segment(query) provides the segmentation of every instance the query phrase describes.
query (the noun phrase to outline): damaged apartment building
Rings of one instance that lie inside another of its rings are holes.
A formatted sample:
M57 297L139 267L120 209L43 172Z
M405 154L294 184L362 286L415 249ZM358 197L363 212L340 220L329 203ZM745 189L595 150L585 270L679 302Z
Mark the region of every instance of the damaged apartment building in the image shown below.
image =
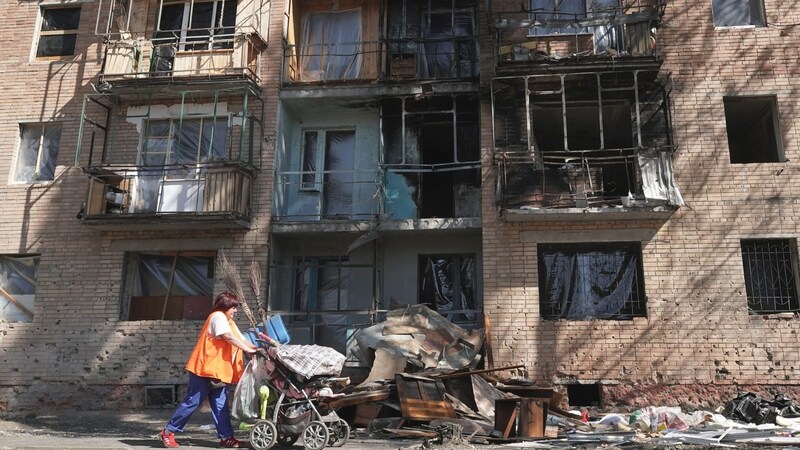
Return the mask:
M798 333L797 153L798 11L776 0L516 0L24 0L0 5L0 15L13 24L3 51L0 170L9 180L0 187L5 216L0 225L0 411L44 407L156 406L174 403L185 380L183 365L214 295L227 288L219 261L223 252L247 283L252 266L259 272L259 293L247 300L283 317L293 344L324 344L347 355L347 376L367 373L355 350L355 333L384 320L388 310L421 303L466 329L487 327L482 364L523 366L514 373L565 393L569 405L707 405L742 388L796 393L797 350L788 338Z

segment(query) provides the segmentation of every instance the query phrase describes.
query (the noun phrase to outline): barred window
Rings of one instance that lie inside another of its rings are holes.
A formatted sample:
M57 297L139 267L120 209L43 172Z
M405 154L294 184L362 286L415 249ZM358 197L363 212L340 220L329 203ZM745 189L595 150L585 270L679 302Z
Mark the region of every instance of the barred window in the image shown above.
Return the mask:
M741 247L748 306L750 313L757 314L788 312L794 312L800 310L800 306L798 302L797 271L797 245L793 239L751 239L741 241Z
M538 244L540 311L542 318L552 320L564 319L571 320L605 319L624 320L646 316L646 300L643 277L641 247L640 242Z

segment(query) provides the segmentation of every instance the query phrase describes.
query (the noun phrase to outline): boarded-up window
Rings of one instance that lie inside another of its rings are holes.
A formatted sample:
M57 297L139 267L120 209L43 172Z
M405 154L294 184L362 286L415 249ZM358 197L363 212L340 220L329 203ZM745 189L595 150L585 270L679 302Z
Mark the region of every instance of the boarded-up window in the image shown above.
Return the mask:
M538 244L538 259L540 295L540 312L543 319L587 320L592 318L603 319L629 319L646 314L646 301L642 271L641 243L636 242L617 242L611 243Z
M32 322L34 313L34 300L40 259L40 255L0 255L0 321L13 322Z
M732 164L743 163L785 162L779 137L777 122L778 114L775 96L766 96L764 97L725 97L724 102L726 125L730 155L730 160Z
M18 182L30 183L53 180L60 143L61 129L61 124L22 124L20 128L20 143L14 180Z
M717 27L750 26L765 26L765 18L763 0L712 0L712 5L714 24Z
M75 47L78 31L81 8L77 7L62 8L58 7L41 8L41 27L39 31L39 35L36 53L36 58L49 57L59 57L73 55L75 51Z
M210 311L213 293L215 252L132 252L127 255L127 262L125 300L121 316L122 320L204 320Z
M797 282L798 278L797 249L796 242L792 239L750 239L741 241L741 247L748 305L750 313L768 313L795 312L800 310Z

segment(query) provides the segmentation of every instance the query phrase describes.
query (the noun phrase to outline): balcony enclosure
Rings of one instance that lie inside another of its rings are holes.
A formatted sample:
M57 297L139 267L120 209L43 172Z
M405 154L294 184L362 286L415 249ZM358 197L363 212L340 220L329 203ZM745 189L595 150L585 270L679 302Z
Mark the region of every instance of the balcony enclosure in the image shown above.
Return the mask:
M228 86L212 91L185 90L171 92L167 97L154 94L94 94L85 96L75 163L80 164L90 179L83 214L84 223L118 226L125 224L149 224L154 227L180 223L184 226L194 224L203 227L249 227L251 185L260 165L262 134L261 116L263 107L259 96L248 86Z
M336 3L337 8L332 10L329 2L310 0L291 1L288 20L290 24L284 49L283 84L342 83L358 81L387 81L476 78L478 74L478 41L477 6L475 0L384 0L379 2L356 0Z
M257 65L259 53L266 47L270 5L269 0L100 0L95 34L104 42L105 57L100 81L114 84L151 78L244 77L257 80Z
M573 64L577 62L591 64L612 61L617 64L657 57L657 29L664 6L664 0L523 0L521 9L519 1L490 1L490 25L496 33L496 47L498 66L510 70L515 66L534 64Z
M668 79L659 77L658 71L613 71L497 78L492 81L493 131L495 159L499 169L499 204L505 210L554 210L572 208L592 208L630 210L638 208L671 208L682 203L672 172L671 157L673 146L669 120L668 93Z

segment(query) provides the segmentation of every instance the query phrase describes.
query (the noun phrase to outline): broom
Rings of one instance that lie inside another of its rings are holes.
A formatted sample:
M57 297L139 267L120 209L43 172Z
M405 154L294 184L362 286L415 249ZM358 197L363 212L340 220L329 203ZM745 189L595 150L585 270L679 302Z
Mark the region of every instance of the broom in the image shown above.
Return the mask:
M251 310L246 302L240 277L234 266L230 262L225 255L223 250L220 250L219 255L219 260L223 281L227 289L235 295L239 300L243 310L250 324L253 328L257 328L257 321Z
M260 316L263 324L265 333L261 333L261 337L268 341L267 342L276 347L280 345L279 343L267 335L267 321L266 312L263 306L263 302L261 300L260 290L261 284L261 274L260 267L257 261L254 258L250 267L250 285L257 302Z

